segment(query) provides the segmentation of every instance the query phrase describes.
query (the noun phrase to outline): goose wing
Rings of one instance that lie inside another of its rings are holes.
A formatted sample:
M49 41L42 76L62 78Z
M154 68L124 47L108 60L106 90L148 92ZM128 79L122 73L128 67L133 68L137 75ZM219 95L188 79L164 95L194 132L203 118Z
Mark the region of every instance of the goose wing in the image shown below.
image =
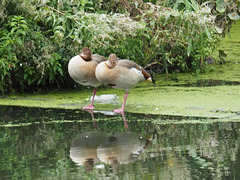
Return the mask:
M93 54L92 56L92 60L98 63L98 64L103 61L106 61L106 58L103 56L97 54Z
M136 63L130 60L124 59L122 59L118 61L118 65L124 67L128 68L129 69L135 68L136 69L142 71L142 75L143 74L145 79L147 80L148 79L153 77L142 67Z

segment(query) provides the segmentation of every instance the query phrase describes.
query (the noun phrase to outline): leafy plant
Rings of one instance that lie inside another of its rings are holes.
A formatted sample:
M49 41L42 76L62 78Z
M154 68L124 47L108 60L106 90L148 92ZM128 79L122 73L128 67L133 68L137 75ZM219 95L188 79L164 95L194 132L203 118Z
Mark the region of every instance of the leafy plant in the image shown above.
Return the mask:
M0 13L1 17L0 32L0 68L4 70L0 75L1 82L0 87L0 93L19 91L36 91L63 87L73 83L67 73L67 64L69 59L79 53L84 46L88 46L92 49L93 53L98 53L107 57L111 53L115 53L121 58L125 58L130 59L142 65L154 64L154 73L177 71L197 71L204 70L205 64L205 60L219 43L220 35L224 35L230 28L233 21L239 19L239 2L235 1L224 1L220 0L216 1L195 0L187 1L183 0L175 1L120 0L116 1L96 0L46 0L42 1L38 0L5 0L0 2Z
M11 84L11 71L16 68L16 65L19 61L16 55L19 48L23 45L26 34L29 29L27 23L22 16L11 16L9 20L9 23L5 25L6 29L9 29L9 31L5 30L0 31L1 36L0 41L0 51L1 61L0 68L3 69L3 73L0 74L1 79L1 83L0 88L2 93L4 93L4 88L5 86L9 86L7 83Z
M63 76L62 66L60 62L63 58L57 53L53 52L54 48L46 38L38 31L30 28L29 22L24 19L24 17L15 15L9 18L9 22L5 25L5 29L1 31L2 37L0 40L0 47L1 61L0 68L3 69L3 73L1 75L1 93L17 90L25 90L27 89L36 90L35 85L40 86L44 86L48 84L54 83L58 83L62 79L57 75Z

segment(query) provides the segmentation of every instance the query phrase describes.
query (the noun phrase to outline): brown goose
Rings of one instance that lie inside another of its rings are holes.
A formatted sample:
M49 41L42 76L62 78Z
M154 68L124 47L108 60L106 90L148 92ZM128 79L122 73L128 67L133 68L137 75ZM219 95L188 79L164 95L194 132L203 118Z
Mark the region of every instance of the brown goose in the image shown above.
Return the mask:
M84 110L91 109L89 110L94 109L94 108L93 104L95 95L97 90L97 87L102 84L96 79L95 72L95 70L98 64L101 62L106 60L105 57L102 56L97 54L92 54L91 50L87 47L83 48L80 54L75 56L69 61L68 66L68 70L69 74L74 81L82 85L86 86L90 86L94 87L93 93L93 97L91 102L90 105L81 108Z
M118 60L116 54L110 54L108 60L100 63L97 67L95 72L96 74L97 79L102 83L111 86L111 87L125 90L126 92L124 96L124 100L121 108L119 109L114 110L114 112L119 113L123 113L125 109L126 101L128 94L129 90L134 87L140 82L146 80L155 83L150 74L139 65L132 61L124 59Z

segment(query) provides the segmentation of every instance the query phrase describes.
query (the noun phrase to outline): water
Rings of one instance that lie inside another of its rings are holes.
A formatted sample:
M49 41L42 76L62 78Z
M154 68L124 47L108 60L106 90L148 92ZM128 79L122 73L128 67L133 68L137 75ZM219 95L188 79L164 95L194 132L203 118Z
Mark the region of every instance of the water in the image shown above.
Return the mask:
M240 179L240 121L232 122L215 122L215 119L203 119L196 117L157 116L140 114L132 114L126 113L124 117L120 115L108 115L99 112L94 113L70 110L9 107L0 105L0 179Z

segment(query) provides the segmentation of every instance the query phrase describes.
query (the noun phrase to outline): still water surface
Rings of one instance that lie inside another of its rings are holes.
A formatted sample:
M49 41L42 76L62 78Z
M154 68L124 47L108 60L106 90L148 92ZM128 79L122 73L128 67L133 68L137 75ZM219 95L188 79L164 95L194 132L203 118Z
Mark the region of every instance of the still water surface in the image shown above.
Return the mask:
M15 107L0 106L0 179L125 179L220 179L240 179L240 121L230 122L217 122L213 119L206 119L186 117L161 116L140 114L131 114L127 113L123 116L119 114L115 115L108 112L95 112L93 113L80 111Z

